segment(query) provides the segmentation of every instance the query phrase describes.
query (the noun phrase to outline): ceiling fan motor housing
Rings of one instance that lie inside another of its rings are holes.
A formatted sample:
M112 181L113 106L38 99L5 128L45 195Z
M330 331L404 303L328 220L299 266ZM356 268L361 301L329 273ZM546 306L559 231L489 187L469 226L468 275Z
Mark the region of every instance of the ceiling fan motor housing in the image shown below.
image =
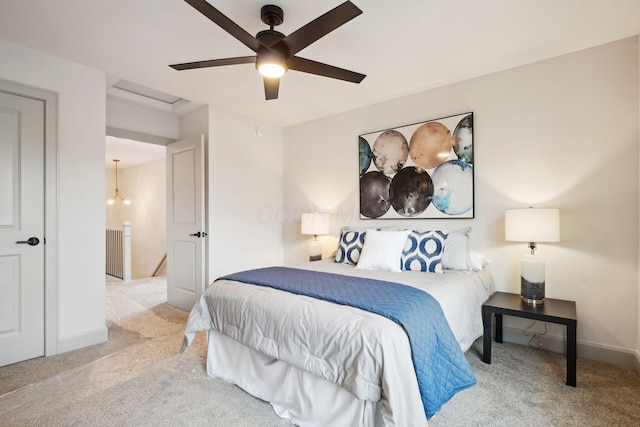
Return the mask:
M283 10L279 7L274 5L266 5L261 8L261 18L262 22L263 22L271 27L272 30L274 26L282 25L284 19L284 14Z
M273 46L285 37L285 35L277 31L271 29L269 30L265 30L261 31L256 34L256 38L264 45L269 47Z

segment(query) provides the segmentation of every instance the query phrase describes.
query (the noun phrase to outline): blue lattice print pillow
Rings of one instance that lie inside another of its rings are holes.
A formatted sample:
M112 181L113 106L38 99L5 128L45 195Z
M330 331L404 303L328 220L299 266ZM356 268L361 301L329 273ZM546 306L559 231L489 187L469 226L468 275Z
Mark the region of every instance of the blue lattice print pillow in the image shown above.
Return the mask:
M359 259L364 243L366 232L363 230L347 229L342 230L335 258L335 262L356 265Z
M443 273L442 262L443 251L447 233L443 231L412 231L408 236L401 257L402 270L422 271L426 272Z

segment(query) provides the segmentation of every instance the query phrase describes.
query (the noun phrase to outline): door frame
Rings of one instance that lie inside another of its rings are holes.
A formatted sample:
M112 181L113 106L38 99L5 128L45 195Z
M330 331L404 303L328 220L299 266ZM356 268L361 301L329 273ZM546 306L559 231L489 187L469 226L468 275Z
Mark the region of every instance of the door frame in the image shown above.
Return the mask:
M45 160L44 183L44 201L45 207L44 218L45 242L44 249L44 280L45 340L44 345L46 357L58 353L59 341L58 267L58 199L57 174L58 166L57 162L58 138L58 93L26 85L16 82L0 79L0 90L16 95L43 101L44 105L44 127L45 137L44 156Z

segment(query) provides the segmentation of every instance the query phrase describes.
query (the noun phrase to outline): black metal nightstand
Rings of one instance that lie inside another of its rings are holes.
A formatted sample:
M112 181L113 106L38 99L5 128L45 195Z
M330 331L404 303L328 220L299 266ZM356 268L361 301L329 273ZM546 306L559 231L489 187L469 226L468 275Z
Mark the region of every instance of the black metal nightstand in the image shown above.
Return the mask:
M482 305L482 316L484 329L483 342L483 362L491 364L492 333L491 329L492 321L491 317L493 313L496 319L495 340L499 343L503 343L503 327L502 316L506 315L537 320L565 325L567 330L567 376L566 385L576 387L576 363L577 353L576 332L577 326L576 305L574 301L546 298L543 305L530 305L523 303L519 294L496 292Z

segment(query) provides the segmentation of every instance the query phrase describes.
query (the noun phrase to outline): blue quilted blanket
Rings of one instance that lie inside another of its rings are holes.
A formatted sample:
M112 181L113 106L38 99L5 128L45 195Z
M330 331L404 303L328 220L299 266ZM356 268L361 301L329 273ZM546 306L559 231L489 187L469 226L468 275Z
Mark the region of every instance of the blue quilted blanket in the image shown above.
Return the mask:
M402 326L408 335L411 348L413 363L427 419L431 418L449 399L458 392L475 385L476 380L448 324L439 303L429 294L419 289L396 283L336 274L281 267L270 267L231 274L221 278L245 283L270 287L296 294L304 295L345 305L349 305L387 317Z

